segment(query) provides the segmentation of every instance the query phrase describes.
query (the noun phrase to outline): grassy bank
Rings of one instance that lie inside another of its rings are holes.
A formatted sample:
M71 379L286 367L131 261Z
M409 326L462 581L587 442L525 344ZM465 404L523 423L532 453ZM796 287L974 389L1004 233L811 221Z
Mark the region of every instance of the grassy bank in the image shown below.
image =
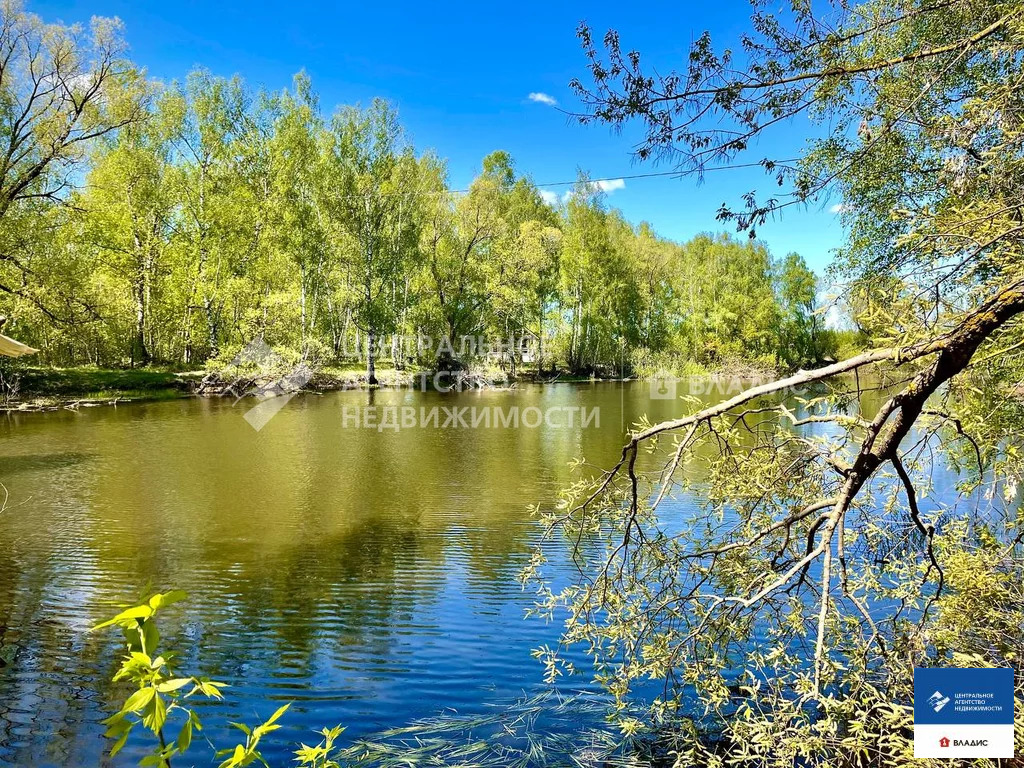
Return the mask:
M94 405L139 400L157 400L191 396L198 393L210 395L229 394L227 387L238 379L236 389L240 395L248 390L257 382L250 380L252 373L227 369L218 370L212 377L207 370L186 371L157 367L133 369L105 369L92 366L62 367L31 366L9 361L0 361L0 410L44 410L79 405ZM318 368L305 388L315 391L367 388L365 366L354 364L349 366L329 366ZM396 370L392 368L378 368L376 373L380 387L409 386L420 381L421 376L431 377L427 370Z
M216 370L183 371L160 367L132 369L107 369L91 366L65 367L30 366L19 362L0 360L0 410L44 410L142 400L170 399L198 394L214 396L243 394L252 391L253 387L275 377L273 373L258 374L229 367ZM467 374L470 378L462 386L503 386L513 381L541 383L574 383L608 379L620 379L619 375L597 376L574 374L564 371L537 376L536 371L526 369L510 380L499 368L477 368ZM368 388L364 366L360 364L320 366L303 388L313 391L325 391ZM379 387L386 388L431 386L434 376L427 368L410 368L403 370L385 367L376 370ZM695 363L668 371L637 371L631 378L650 378L662 375L689 376L709 376L725 372L737 375L749 374L753 367L735 365L717 370L710 370ZM284 376L290 372L283 369L279 375Z
M201 379L203 372L184 372L158 368L136 369L103 369L89 366L62 368L7 364L0 371L0 407L25 410L81 404L101 403L142 399L164 399L184 396L190 393L195 383Z

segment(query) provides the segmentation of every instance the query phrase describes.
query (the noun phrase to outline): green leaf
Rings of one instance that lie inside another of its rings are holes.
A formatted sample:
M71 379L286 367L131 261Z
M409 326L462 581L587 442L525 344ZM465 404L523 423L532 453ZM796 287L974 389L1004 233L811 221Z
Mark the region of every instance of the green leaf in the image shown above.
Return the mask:
M153 610L147 605L141 605L124 610L111 619L96 625L90 630L94 631L117 624L123 624L130 621L140 619L146 619L152 616Z
M125 702L122 708L122 712L139 712L151 702L156 694L156 689L151 687L147 687L139 690L132 694Z
M126 727L121 730L120 735L115 742L110 751L110 757L115 756L124 746L133 727L132 723L126 721Z
M258 739L267 734L282 727L276 724L263 724L256 727L253 732L254 736Z
M191 683L193 679L189 678L175 678L161 683L157 686L157 690L162 693L166 693L175 691Z
M280 707L273 713L269 719L265 721L264 725L270 725L274 723L289 709L291 702L289 702Z
M195 689L188 695L192 695L197 690L211 698L222 699L223 695L220 690L222 688L231 687L223 683L200 679Z
M220 768L235 768L235 766L241 766L246 763L242 762L246 759L247 755L245 748L241 745L236 745L230 758L221 763Z
M142 625L140 635L141 643L145 651L152 652L157 648L160 639L160 635L155 621L146 620Z
M112 727L116 724L121 722L126 721L125 712L126 711L122 710L101 721L102 724Z
M158 593L151 596L147 602L151 608L153 613L162 608L185 599L187 595L184 591L178 590L173 590L166 593Z
M166 704L161 696L155 695L149 708L143 717L143 724L155 734L159 732L163 727L166 721Z
M190 746L192 738L192 721L190 717L182 727L176 740L177 749L179 753L184 753Z

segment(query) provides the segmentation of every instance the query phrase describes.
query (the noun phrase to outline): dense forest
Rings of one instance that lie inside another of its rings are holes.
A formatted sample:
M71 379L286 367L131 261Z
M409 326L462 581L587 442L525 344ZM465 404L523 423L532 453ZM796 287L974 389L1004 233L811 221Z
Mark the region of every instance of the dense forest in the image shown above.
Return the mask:
M763 185L722 202L718 218L738 231L676 243L624 219L587 172L554 193L522 173L505 151L488 154L471 184L452 183L441 156L415 146L388 102L323 111L308 76L273 94L199 70L178 83L156 84L126 57L117 20L94 18L90 29L43 23L12 0L0 0L0 305L16 338L40 348L43 363L136 378L210 369L204 383L253 339L311 365L383 367L500 365L505 371L613 375L766 366L794 369L724 396L657 398L647 385L512 388L484 398L501 406L613 403L613 417L577 431L525 428L446 429L467 406L432 407L437 393L376 392L305 398L257 440L248 415L199 399L79 412L101 398L65 403L53 418L7 414L0 494L0 666L0 746L49 764L96 765L100 735L143 765L180 766L208 747L223 768L290 761L301 766L468 765L594 765L762 768L995 768L1021 762L1024 678L1024 0L751 2L749 23L698 32L693 16L619 7L624 34L579 25L578 123L634 132L636 161L664 160L681 176L740 166L764 170ZM799 254L770 254L755 230L788 210L834 201L847 236L831 268L853 327L848 339L826 324L817 278ZM558 634L532 649L551 697L504 710L500 698L534 691L527 675L486 655L528 655L500 618L525 611ZM445 428L365 422L352 429L351 410L396 413L400 400L450 412ZM106 645L87 626L120 630L122 653L110 688L96 686ZM599 702L600 733L587 730L568 707L577 694ZM637 20L672 24L687 54L643 35ZM444 721L396 722L408 701L444 708ZM184 599L194 589L198 620L180 623L164 610ZM277 720L326 726L309 746ZM937 693L964 719L929 723ZM120 613L105 609L134 587L146 589ZM447 42L415 30L428 55Z
M253 92L242 81L195 70L180 84L163 85L124 73L118 95L131 119L84 144L59 192L22 201L5 234L17 254L0 265L13 327L19 338L41 349L40 361L58 365L197 367L230 359L253 338L320 364L365 363L389 366L466 364L489 353L505 370L558 370L594 374L680 369L691 362L711 368L739 360L775 367L795 367L833 355L834 335L825 329L818 306L816 277L797 253L776 259L760 241L701 234L683 245L660 237L647 224L633 225L607 204L601 185L582 174L569 192L544 195L502 150L488 155L469 189L452 189L443 158L412 146L393 106L377 99L367 107L344 106L326 116L306 74L296 75L292 88L275 93Z

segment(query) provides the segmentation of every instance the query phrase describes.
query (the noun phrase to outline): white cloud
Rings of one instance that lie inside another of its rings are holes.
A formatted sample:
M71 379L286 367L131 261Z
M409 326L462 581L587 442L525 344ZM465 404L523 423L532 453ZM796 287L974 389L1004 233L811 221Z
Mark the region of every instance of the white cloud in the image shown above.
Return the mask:
M542 92L531 92L528 96L529 100L549 106L556 106L558 102L554 97Z
M600 191L608 194L626 188L625 179L611 179L589 182L590 192ZM560 195L552 190L542 189L538 190L541 197L548 204L554 206L560 202L567 203L572 197L575 190L570 188Z
M620 178L621 179L615 179L603 180L596 182L597 186L605 193L610 193L625 188L626 185L624 180Z
M846 206L841 203L837 203L829 208L829 212L833 214L840 214L846 210Z

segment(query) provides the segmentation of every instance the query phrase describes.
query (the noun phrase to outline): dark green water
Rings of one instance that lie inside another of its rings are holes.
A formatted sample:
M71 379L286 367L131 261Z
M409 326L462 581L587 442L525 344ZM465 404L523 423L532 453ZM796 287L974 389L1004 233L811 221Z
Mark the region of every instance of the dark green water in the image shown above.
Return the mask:
M679 402L651 399L648 385L599 383L445 395L402 391L348 392L296 397L259 432L241 416L252 403L195 399L6 417L0 424L0 479L10 492L10 506L0 517L0 642L16 652L10 664L0 668L0 765L99 765L105 745L99 721L117 707L109 679L116 667L116 637L87 633L88 628L145 589L184 588L190 599L168 611L165 639L181 653L179 668L231 683L226 703L202 710L208 723L263 717L284 701L295 702L267 753L285 762L286 748L324 725L345 724L347 739L451 710L468 715L542 690L542 669L529 650L557 639L557 626L522 618L531 598L516 582L539 533L526 505L550 500L570 479L569 460L582 455L595 464L610 465L621 449L625 428L645 414L656 419L679 413ZM345 426L344 409L369 403L377 405L599 408L599 426L494 428L412 428L394 432ZM115 765L132 765L139 752L131 744ZM207 745L198 745L193 759L207 765ZM215 742L235 737L213 729Z
M686 412L682 400L658 399L647 383L594 383L446 394L404 391L346 392L295 397L258 432L243 416L254 401L188 399L45 414L12 415L0 420L0 479L11 496L0 519L0 766L134 765L142 751L135 740L111 763L100 721L115 710L126 691L109 683L120 653L116 635L88 633L88 629L146 590L184 589L190 598L169 610L162 626L166 646L179 651L179 672L207 675L230 684L225 702L200 708L210 738L221 747L238 742L227 721L256 722L287 701L293 705L264 751L273 766L289 764L297 741L317 742L312 730L341 723L346 741L443 713L471 716L487 714L546 689L532 649L557 642L559 625L523 617L532 600L516 579L538 542L539 530L526 507L551 502L572 477L568 463L582 455L592 465L608 467L618 458L627 428L645 416L654 422ZM520 427L472 425L472 412L463 412L467 425L410 426L397 431L355 427L352 413L372 403L378 415L392 405L418 415L420 408L519 409ZM697 499L681 495L660 507L667 524L698 513ZM929 505L955 498L953 473L936 466ZM560 543L545 544L556 581L571 577ZM213 750L199 742L186 764L211 765ZM579 408L598 416L583 428ZM587 681L572 679L561 690L572 692ZM703 398L711 403L735 392L719 391ZM538 414L554 413L553 423L536 424ZM567 421L566 408L577 408L572 426Z

